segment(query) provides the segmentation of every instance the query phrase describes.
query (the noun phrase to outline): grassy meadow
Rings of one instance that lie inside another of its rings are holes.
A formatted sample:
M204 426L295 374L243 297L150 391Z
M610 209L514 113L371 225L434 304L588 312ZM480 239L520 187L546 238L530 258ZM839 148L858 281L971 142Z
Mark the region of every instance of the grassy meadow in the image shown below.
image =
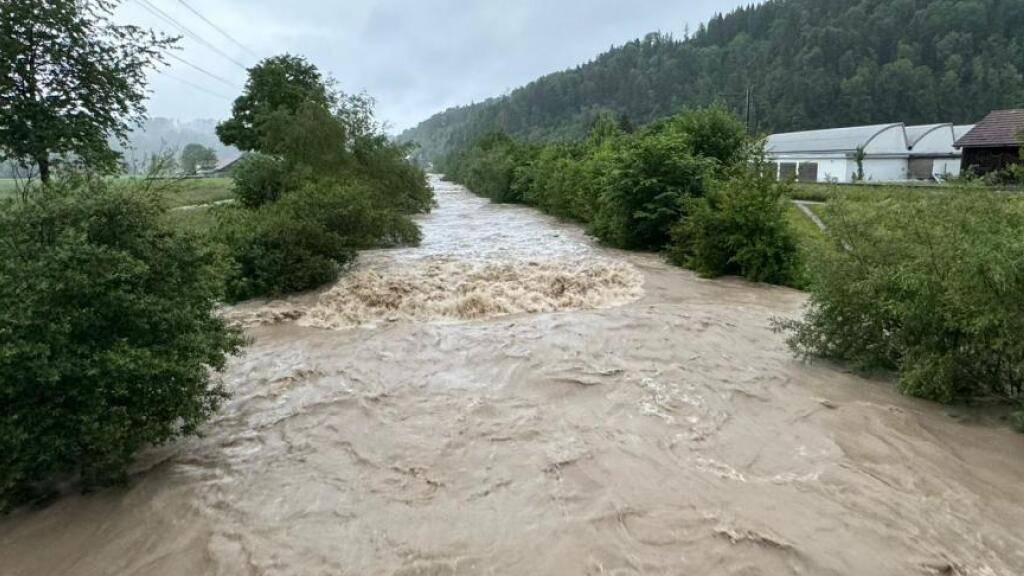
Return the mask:
M184 179L162 179L149 181L150 189L162 195L170 209L213 203L235 198L233 181L229 178L186 178ZM16 197L20 187L18 181L8 178L0 179L0 200ZM123 177L116 180L127 182L135 181L144 182L145 178Z

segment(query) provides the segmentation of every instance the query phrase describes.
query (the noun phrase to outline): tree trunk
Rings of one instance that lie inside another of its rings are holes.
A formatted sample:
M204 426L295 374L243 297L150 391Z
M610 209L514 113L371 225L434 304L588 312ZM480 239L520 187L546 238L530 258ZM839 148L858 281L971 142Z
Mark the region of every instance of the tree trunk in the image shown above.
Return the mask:
M50 180L50 161L48 157L43 157L36 160L39 168L39 173L40 179L43 184L48 184Z

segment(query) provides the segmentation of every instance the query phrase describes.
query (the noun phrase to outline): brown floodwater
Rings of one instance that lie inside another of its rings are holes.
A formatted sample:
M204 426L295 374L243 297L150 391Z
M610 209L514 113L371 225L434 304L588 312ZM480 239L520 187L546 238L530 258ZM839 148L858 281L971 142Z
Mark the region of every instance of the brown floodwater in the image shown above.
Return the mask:
M728 279L708 282L655 258L596 247L579 229L525 208L492 205L453 185L434 180L440 206L421 220L425 233L422 247L368 253L336 287L283 301L249 303L227 312L250 332L255 342L223 375L234 396L205 428L205 436L145 453L127 488L64 497L42 510L21 511L0 520L0 575L245 575L668 574L1021 575L1024 565L1024 438L987 416L899 397L888 382L865 379L829 365L796 361L769 326L772 317L796 317L806 299L800 292Z

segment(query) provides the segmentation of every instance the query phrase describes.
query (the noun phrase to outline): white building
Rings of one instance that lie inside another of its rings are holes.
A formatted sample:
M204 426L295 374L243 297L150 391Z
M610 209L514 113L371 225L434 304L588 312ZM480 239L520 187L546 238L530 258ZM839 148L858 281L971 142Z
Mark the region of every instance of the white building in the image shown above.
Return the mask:
M776 164L779 179L793 178L805 182L833 182L848 183L858 180L858 156L862 153L863 180L867 182L893 182L913 180L943 179L959 174L961 153L953 145L959 135L965 134L970 128L945 124L906 126L901 123L775 134L768 138L766 149L769 159Z

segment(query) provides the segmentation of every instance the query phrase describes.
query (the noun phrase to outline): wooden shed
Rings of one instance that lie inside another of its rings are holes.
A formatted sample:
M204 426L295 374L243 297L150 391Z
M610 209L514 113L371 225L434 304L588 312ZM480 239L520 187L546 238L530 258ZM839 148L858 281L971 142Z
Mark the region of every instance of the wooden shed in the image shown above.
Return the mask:
M1012 164L1021 162L1021 148L1024 143L1024 109L994 110L954 144L962 150L962 171L970 170L979 175L1003 169Z

